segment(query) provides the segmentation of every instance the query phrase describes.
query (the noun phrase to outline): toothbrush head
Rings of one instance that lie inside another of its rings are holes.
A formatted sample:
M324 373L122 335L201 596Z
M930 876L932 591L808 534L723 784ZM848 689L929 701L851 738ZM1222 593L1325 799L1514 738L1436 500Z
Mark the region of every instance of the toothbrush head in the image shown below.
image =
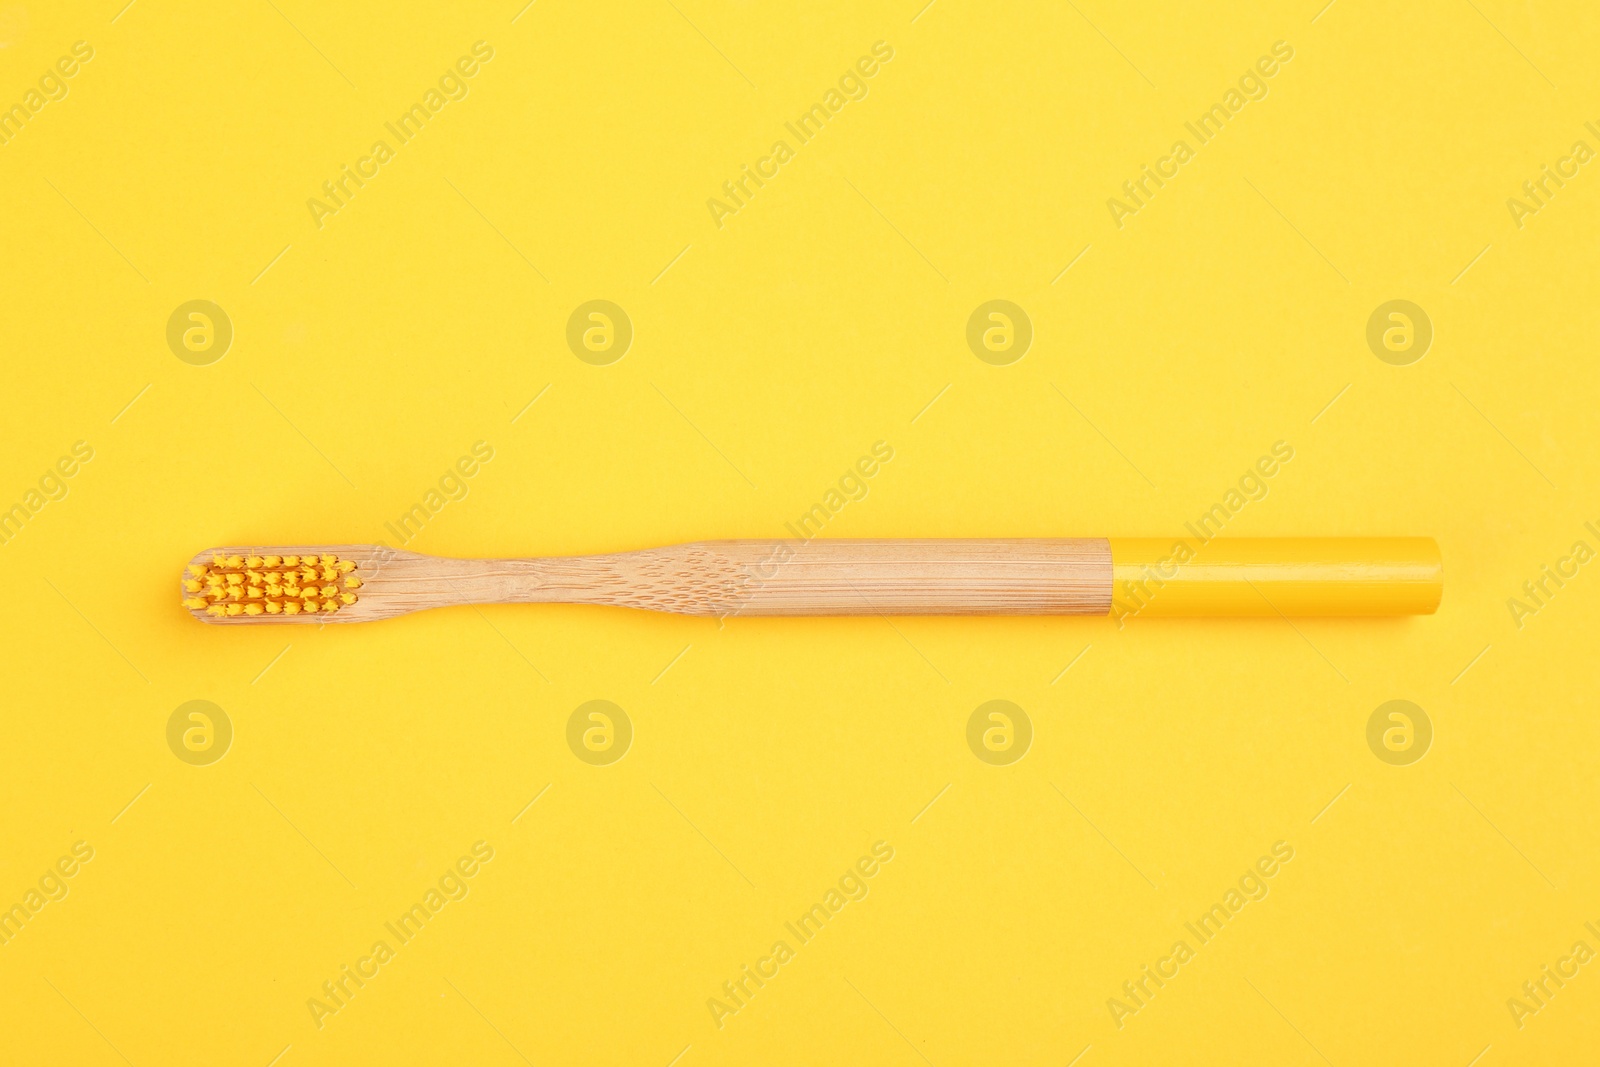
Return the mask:
M371 546L248 546L211 549L194 556L180 579L183 606L199 620L209 623L307 622L359 621L373 616L366 583L377 575L382 549Z

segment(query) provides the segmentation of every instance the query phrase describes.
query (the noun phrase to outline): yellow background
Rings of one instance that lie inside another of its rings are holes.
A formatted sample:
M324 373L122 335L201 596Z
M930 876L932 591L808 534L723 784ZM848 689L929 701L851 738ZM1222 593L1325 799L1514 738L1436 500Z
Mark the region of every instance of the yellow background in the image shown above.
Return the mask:
M0 3L0 105L15 103L80 39L96 54L0 153L4 217L0 503L17 502L78 439L96 455L0 552L7 700L0 754L0 905L12 903L79 839L96 855L0 954L0 1059L21 1064L822 1063L1526 1063L1576 1062L1600 1037L1600 964L1590 963L1519 1030L1505 1002L1600 922L1594 695L1600 568L1589 564L1519 629L1505 603L1600 520L1594 475L1600 176L1592 162L1519 230L1505 203L1600 119L1592 6L1483 0L1196 5L898 3L470 2L435 11L301 0ZM1220 498L1280 439L1296 454L1228 527L1240 535L1434 535L1448 584L1438 616L1394 621L987 619L708 620L563 606L446 610L368 626L207 628L179 608L173 578L192 552L225 542L373 542L480 439L496 455L407 547L440 555L562 555L717 537L778 537L880 439L895 453L826 536L1170 536ZM496 849L471 886L320 1030L305 1005L479 839ZM706 1004L879 839L895 859L738 1014L715 1027ZM716 227L705 204L880 39L895 58L735 216ZM1295 859L1120 1030L1106 1004L1280 839ZM1295 58L1122 229L1105 205L1281 39ZM495 57L320 230L305 205L480 39ZM988 699L1013 700L1033 721L1033 747L1010 767L982 764L966 746L967 717ZM636 734L620 763L590 767L566 747L567 716L591 698L624 707ZM1425 308L1436 336L1420 363L1390 367L1364 341L1372 309L1400 297ZM1420 763L1390 767L1366 747L1367 717L1391 698L1424 707L1436 736ZM567 316L596 297L624 307L636 336L619 363L591 367L566 347ZM997 297L1024 307L1036 337L1012 366L981 363L963 339L971 310ZM236 734L221 762L190 767L166 746L168 716L193 698L222 706ZM180 363L164 339L172 310L198 298L225 308L236 336L219 363Z

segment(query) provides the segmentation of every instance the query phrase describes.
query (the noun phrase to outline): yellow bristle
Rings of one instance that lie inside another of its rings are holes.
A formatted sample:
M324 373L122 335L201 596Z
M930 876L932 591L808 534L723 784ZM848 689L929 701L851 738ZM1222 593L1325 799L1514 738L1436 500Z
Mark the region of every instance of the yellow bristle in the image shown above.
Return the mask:
M272 555L256 555L211 553L210 562L189 563L181 580L184 608L221 618L334 614L359 602L357 592L363 585L358 562L331 553Z

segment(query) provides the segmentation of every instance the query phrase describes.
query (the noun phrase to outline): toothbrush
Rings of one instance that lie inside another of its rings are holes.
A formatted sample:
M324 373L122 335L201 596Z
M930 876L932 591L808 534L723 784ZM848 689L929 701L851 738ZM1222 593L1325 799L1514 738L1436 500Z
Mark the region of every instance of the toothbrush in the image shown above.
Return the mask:
M1439 546L1430 538L1391 538L1039 539L706 541L603 555L536 558L462 559L428 556L375 545L240 546L211 549L194 557L181 580L183 606L203 622L225 624L362 622L438 607L498 603L571 603L613 605L700 616L1021 615L1110 615L1118 621L1143 616L1385 616L1434 613L1443 591Z

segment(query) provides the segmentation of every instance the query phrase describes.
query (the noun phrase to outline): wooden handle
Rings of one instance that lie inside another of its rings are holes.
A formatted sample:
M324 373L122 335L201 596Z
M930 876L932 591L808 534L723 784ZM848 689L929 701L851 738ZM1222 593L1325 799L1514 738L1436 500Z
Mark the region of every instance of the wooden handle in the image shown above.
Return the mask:
M609 555L521 561L538 574L537 587L511 599L619 605L684 614L720 616L1050 614L1106 615L1111 608L1112 566L1109 541L1098 539L707 541Z

